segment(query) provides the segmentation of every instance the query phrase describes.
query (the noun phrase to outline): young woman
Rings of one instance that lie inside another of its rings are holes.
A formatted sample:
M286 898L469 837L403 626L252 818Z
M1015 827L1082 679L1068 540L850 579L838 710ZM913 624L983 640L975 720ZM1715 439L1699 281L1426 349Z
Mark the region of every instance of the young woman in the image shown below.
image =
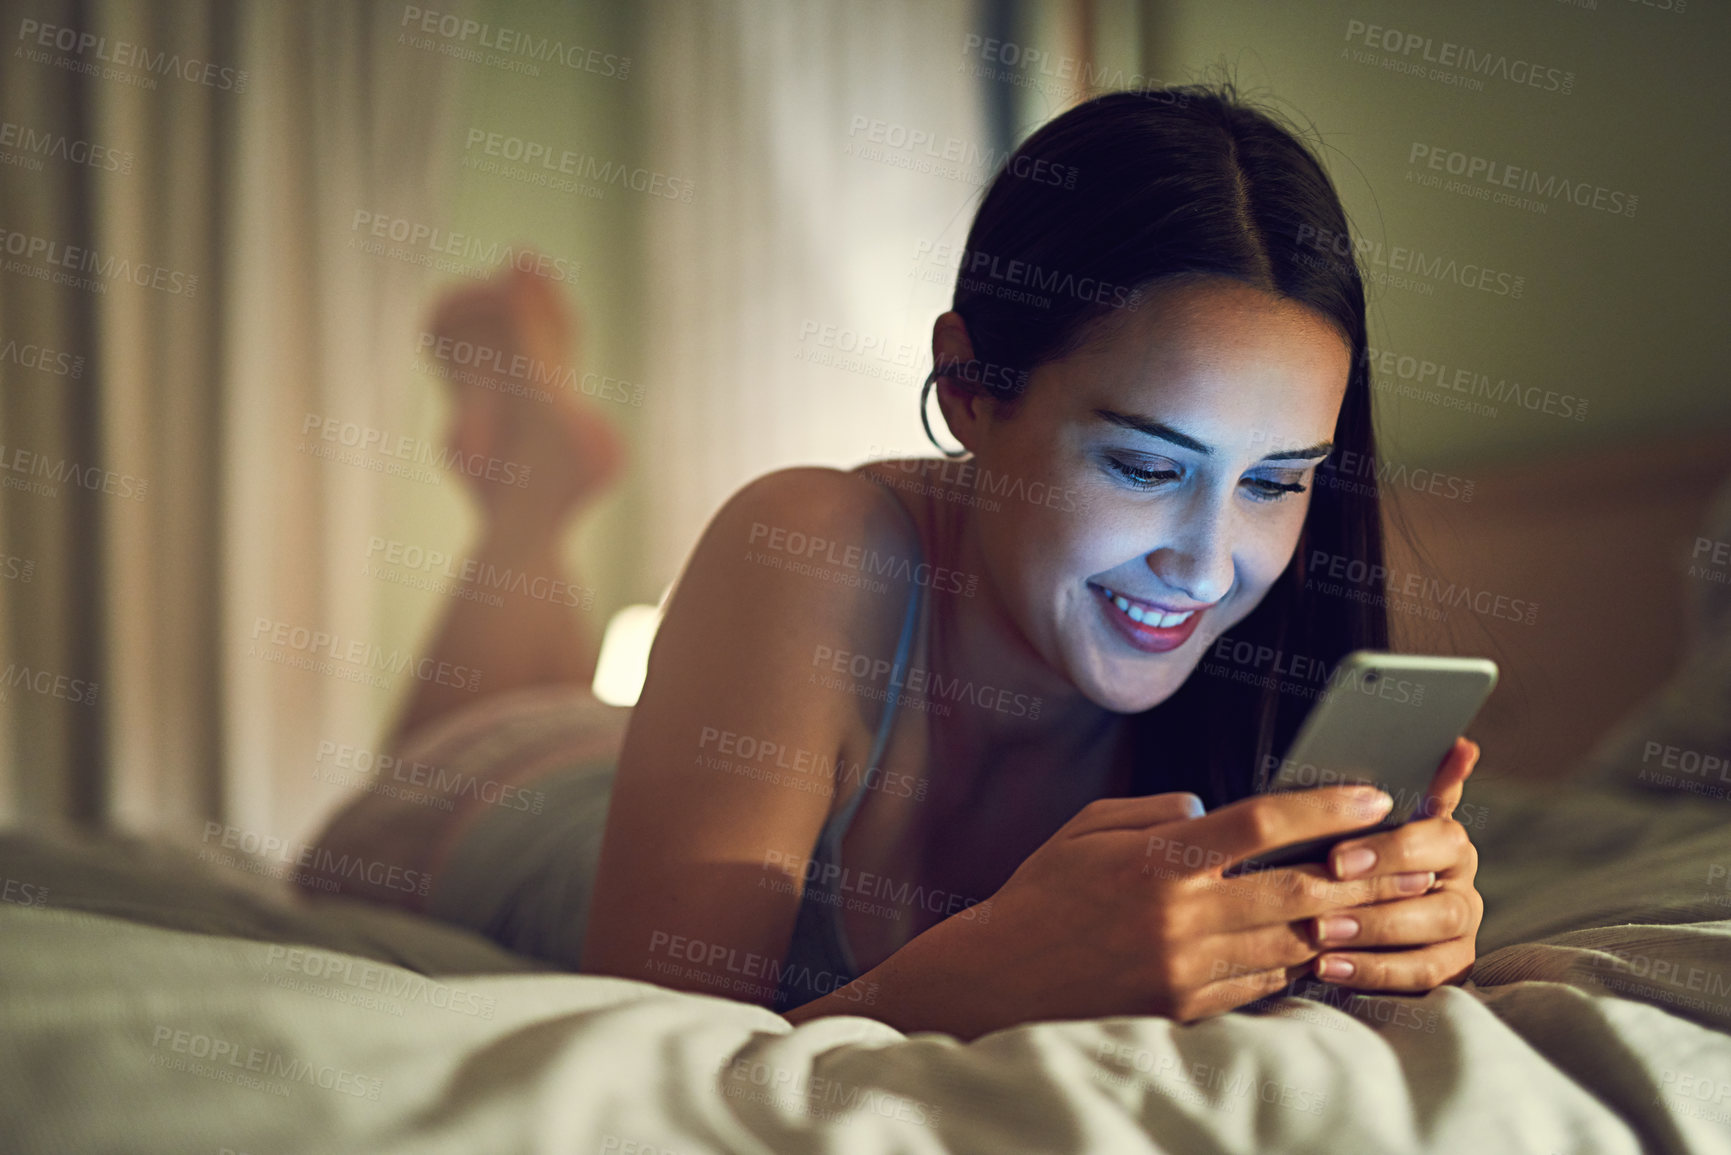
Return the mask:
M457 801L453 813L368 796L340 816L323 841L433 872L429 910L567 966L772 1005L794 1022L840 1013L967 1037L1027 1020L1147 1013L1189 1021L1240 1006L1308 974L1363 990L1419 992L1469 975L1481 913L1474 848L1451 816L1478 750L1462 739L1437 770L1425 819L1339 845L1328 863L1223 878L1232 863L1288 842L1365 827L1388 809L1387 795L1345 787L1258 797L1256 790L1315 697L1232 655L1277 653L1320 672L1353 648L1388 648L1384 609L1306 586L1306 567L1339 558L1380 565L1383 535L1373 469L1346 479L1321 467L1330 454L1375 462L1363 285L1356 268L1316 240L1349 235L1337 194L1313 155L1289 132L1225 87L1107 94L1063 114L1033 134L992 182L970 230L951 309L934 322L931 390L966 458L783 470L746 485L714 515L669 597L636 708L612 711L585 696L594 656L566 607L529 598L500 609L457 599L438 641L440 656L483 671L487 698L427 685L408 708L398 750ZM559 525L616 468L616 450L592 417L563 409L557 422L482 388L463 393L457 438L533 467L537 490L487 489L484 565L548 576ZM442 330L561 358L561 313L533 277L447 301Z

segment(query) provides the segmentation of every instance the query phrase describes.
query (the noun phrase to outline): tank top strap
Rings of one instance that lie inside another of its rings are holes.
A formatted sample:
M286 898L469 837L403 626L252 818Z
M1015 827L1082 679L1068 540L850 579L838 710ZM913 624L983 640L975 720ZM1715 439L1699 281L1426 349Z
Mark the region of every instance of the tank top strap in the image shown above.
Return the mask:
M777 1009L797 1006L857 977L861 972L844 929L836 872L821 868L805 888L776 998ZM891 687L884 700L884 707L860 781L841 808L822 828L813 851L813 862L825 867L842 863L842 839L865 796L870 770L880 766L888 745L900 695L896 687L903 682L924 603L924 587L916 578L909 598L891 674ZM910 577L924 560L915 523L916 554ZM912 524L913 518L897 499L896 504Z
M924 587L916 578L908 602L889 679L889 689L884 698L884 707L860 781L842 807L824 830L825 841L838 851L840 842L865 796L869 772L880 767L893 729L900 692L897 687L903 684L924 602ZM923 550L919 543L918 525L899 500L892 498L896 507L914 528L915 556L909 572L911 578L923 563Z

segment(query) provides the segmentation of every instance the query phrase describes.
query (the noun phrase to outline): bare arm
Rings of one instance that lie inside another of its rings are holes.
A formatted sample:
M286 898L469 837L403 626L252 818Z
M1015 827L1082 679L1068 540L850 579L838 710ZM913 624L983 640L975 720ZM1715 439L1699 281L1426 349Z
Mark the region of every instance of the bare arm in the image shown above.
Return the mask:
M812 676L819 647L892 655L912 583L881 592L834 583L791 568L797 554L785 544L793 533L908 556L913 531L885 491L864 478L827 469L783 470L744 487L712 520L675 588L652 652L645 688L633 716L620 760L586 938L582 969L771 1005L803 894L802 866L830 812L835 790L832 770L819 779L784 769L791 764L826 766L864 762L884 704L829 689Z

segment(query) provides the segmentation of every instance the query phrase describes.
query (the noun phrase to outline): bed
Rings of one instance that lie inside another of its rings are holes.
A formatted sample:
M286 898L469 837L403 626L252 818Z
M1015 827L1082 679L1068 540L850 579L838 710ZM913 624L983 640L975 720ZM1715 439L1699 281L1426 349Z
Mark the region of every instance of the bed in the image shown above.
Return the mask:
M1572 1152L1731 1151L1731 834L1720 799L1614 781L1542 789L1491 782L1476 792L1487 914L1473 980L1421 996L1284 997L1188 1027L1150 1016L1019 1026L964 1045L941 1035L905 1035L865 1018L828 1018L793 1029L772 1013L719 998L671 992L647 982L562 974L443 924L345 899L295 900L280 881L179 848L114 838L89 841L13 833L0 842L0 1144L14 1152L360 1152L1091 1151Z
M559 973L462 930L353 899L296 897L279 861L196 846L13 831L0 835L0 1148L9 1152L430 1155L449 1152L670 1155L710 1152L1155 1152L1538 1153L1731 1152L1731 618L1728 583L1699 598L1694 642L1669 679L1607 731L1566 780L1536 781L1500 773L1491 747L1460 812L1481 852L1479 886L1487 906L1473 978L1420 996L1350 996L1316 985L1190 1026L1151 1016L1027 1024L964 1044L940 1034L906 1035L866 1018L829 1018L794 1028L768 1010L637 981ZM1731 541L1731 487L1715 507Z

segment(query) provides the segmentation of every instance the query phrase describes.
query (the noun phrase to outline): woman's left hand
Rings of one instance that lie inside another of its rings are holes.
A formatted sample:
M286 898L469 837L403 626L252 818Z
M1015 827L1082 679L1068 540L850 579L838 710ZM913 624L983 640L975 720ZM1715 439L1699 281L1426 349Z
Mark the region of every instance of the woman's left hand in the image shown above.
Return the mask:
M1435 774L1417 817L1396 830L1341 842L1331 849L1325 877L1344 880L1391 873L1416 874L1415 885L1425 882L1425 873L1434 872L1434 882L1413 897L1333 911L1309 920L1312 940L1325 950L1312 964L1317 978L1355 989L1394 992L1421 992L1469 978L1476 958L1476 936L1483 917L1484 903L1474 885L1479 857L1462 824L1451 818L1481 751L1477 744L1459 737ZM1370 851L1374 858L1367 859L1360 851Z

